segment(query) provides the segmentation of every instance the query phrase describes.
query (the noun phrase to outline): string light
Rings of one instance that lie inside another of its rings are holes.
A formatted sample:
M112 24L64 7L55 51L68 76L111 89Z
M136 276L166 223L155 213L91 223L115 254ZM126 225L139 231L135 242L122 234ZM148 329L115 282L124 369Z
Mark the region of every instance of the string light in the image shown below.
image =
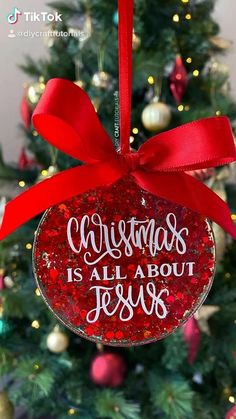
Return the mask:
M183 105L179 105L178 107L178 111L181 112L184 110L184 106Z
M135 129L134 127L132 131L133 133L133 134L137 135L139 133L139 129L135 127Z
M149 76L147 80L150 85L156 84L155 83L155 78L153 76Z
M193 71L193 75L194 77L198 77L200 73L199 70L198 71L197 69Z
M36 288L35 293L38 297L41 296L41 292L40 292L39 288Z
M40 324L38 320L34 320L31 324L32 328L39 329L40 328Z
M178 23L180 19L178 14L173 15L173 19L172 17L173 22Z
M235 403L235 397L234 396L230 396L229 398L229 402L233 404Z
M38 137L38 132L35 130L33 130L32 135L36 137L37 135Z
M41 367L37 364L33 364L35 365L33 366L35 370L39 370L40 368Z
M219 110L218 111L217 110L215 114L217 115L215 116L220 116L221 115L221 111Z
M20 180L18 184L21 188L25 187L26 184L25 183L22 179L21 182Z
M232 214L231 217L232 220L235 221L236 221L236 214Z
M27 250L31 250L32 248L32 244L31 243L27 243L26 246L25 246Z
M192 19L192 15L189 13L188 12L185 16L186 21L187 20L191 20Z
M41 171L41 175L45 177L46 175L47 177L48 171L45 169Z
M70 415L74 415L76 412L76 410L72 408L71 407L68 411L69 416Z
M189 56L186 60L186 62L190 64L191 62L192 64L192 58L190 57Z
M188 105L186 105L184 109L186 110L184 111L189 111L190 110L190 106Z
M184 2L185 4L189 2L189 0L181 0L183 4Z
M134 141L136 139L132 136L130 136L130 143L131 145Z
M230 273L226 273L225 275L225 279L230 279L231 278L231 274Z

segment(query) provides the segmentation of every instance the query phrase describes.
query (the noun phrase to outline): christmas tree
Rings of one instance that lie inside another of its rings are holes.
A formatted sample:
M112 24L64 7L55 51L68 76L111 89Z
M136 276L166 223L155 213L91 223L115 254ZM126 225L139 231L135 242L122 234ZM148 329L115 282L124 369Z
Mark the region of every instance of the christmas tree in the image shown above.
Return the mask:
M0 287L1 292L0 345L1 386L0 399L0 416L4 419L13 419L13 406L21 406L27 411L27 417L64 419L69 417L89 419L102 418L120 419L157 418L184 419L215 419L230 418L236 415L236 339L235 333L236 311L236 293L235 246L222 229L214 224L217 252L217 272L212 290L205 304L182 328L166 339L157 343L128 349L113 349L89 342L63 328L47 308L33 277L31 259L33 237L40 219L38 216L0 243L1 264ZM212 17L214 0L136 0L133 39L133 95L131 145L136 150L154 132L163 131L202 117L226 115L232 120L236 117L236 107L230 95L228 68L216 57L225 51L227 44L219 36L219 27ZM117 29L118 25L117 5L115 1L77 0L73 2L53 2L51 8L64 16L62 22L55 22L45 28L49 58L35 62L29 57L22 67L28 78L21 104L22 126L26 139L26 145L19 158L17 167L9 166L0 158L0 178L12 186L16 180L22 189L79 163L50 147L40 136L31 123L31 117L49 79L57 77L68 79L84 89L88 93L103 124L118 147L114 124L117 109L118 73ZM232 218L236 220L234 173L226 166L218 170L197 171L190 174L206 183L231 205ZM4 196L1 203L2 212L5 201Z

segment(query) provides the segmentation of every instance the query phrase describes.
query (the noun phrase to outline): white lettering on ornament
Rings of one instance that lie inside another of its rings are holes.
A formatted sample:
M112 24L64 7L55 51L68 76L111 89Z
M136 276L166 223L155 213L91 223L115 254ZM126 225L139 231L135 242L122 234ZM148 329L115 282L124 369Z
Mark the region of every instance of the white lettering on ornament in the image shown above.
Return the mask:
M87 215L83 216L80 222L74 217L71 217L67 225L67 237L69 245L74 253L79 254L82 249L91 249L84 253L84 261L89 265L93 265L103 259L106 255L110 255L114 259L118 259L123 255L120 246L124 244L124 252L127 257L133 256L133 247L141 249L145 247L149 247L150 255L154 257L163 249L170 252L174 247L180 256L186 253L186 246L185 237L189 235L189 230L185 227L178 229L176 215L170 212L166 217L166 228L157 226L155 219L145 220L138 220L133 216L129 221L121 220L118 223L112 222L109 226L103 223L99 214L95 213L91 217ZM94 259L94 253L100 256ZM101 251L105 243L105 251ZM96 226L96 232L92 230Z
M157 278L158 276L165 277L170 277L172 274L176 277L181 277L185 274L187 276L193 276L193 269L196 262L174 262L169 264L165 263L159 265L155 264L148 264L145 266L137 265L133 278L134 279ZM111 267L107 266L97 267L93 267L90 274L89 281L93 281L94 280L99 281L104 280L108 281L119 280L123 280L127 279L127 275L123 270L122 266L116 265ZM76 267L78 268L67 268L67 283L76 282L81 282L83 279L83 275L82 268Z
M151 299L151 303L149 308L145 299L144 290L144 286L140 284L140 288L138 296L134 302L132 293L133 288L131 284L128 288L126 297L124 294L124 289L122 284L118 284L114 287L94 286L89 289L91 290L95 290L96 300L96 307L90 310L87 314L86 319L88 323L93 323L98 320L102 312L109 317L114 316L119 310L119 319L124 322L126 322L132 319L134 315L134 308L140 305L145 313L150 317L154 312L159 319L166 318L168 311L163 300L164 295L168 297L169 293L168 289L163 289L157 295L155 285L151 282L146 283L146 293ZM111 293L109 292L115 289L116 299L111 298Z

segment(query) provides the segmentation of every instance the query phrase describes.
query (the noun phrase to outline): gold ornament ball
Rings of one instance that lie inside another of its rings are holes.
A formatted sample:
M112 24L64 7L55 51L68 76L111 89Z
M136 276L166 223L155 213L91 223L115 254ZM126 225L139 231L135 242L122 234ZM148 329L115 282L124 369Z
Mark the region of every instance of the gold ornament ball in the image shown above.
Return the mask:
M103 71L99 71L94 74L92 78L92 85L98 88L103 89L107 89L110 83L110 76L107 72Z
M13 405L9 399L6 391L1 391L0 394L0 418L5 419L13 419L14 417L14 409Z
M47 340L47 348L52 352L56 354L62 353L63 352L68 348L69 344L69 339L67 335L56 328L48 335Z
M214 234L216 246L216 258L218 262L222 261L226 250L227 244L227 236L224 230L219 226L215 223L214 224L213 222L212 227ZM222 178L222 180L217 180L213 186L213 190L220 198L226 202L227 202L227 195L225 187L225 185ZM227 173L224 174L222 173L223 176L227 176Z
M84 81L79 79L75 81L74 80L74 84L78 86L83 89L85 87L85 83L83 82Z
M27 98L30 106L33 108L36 106L41 96L45 89L45 83L43 78L40 78L39 81L28 86L27 93Z
M153 132L160 131L168 127L169 124L171 119L171 112L169 107L165 103L159 102L153 102L145 107L142 113L142 122L145 128L149 131Z
M223 260L227 245L227 237L225 231L219 226L215 223L214 224L213 222L212 227L214 234L216 246L216 259L219 263L220 262Z
M232 45L232 41L229 40L218 36L214 36L210 38L212 45L222 50L226 50L230 48Z
M94 107L96 112L98 112L99 108L101 104L101 99L97 97L96 99L96 97L92 99L92 103Z
M133 33L132 47L133 51L137 51L139 48L141 44L141 39L137 34Z
M58 167L54 165L52 165L47 168L48 169L43 169L39 175L37 179L36 183L38 183L42 181L50 178L54 175L58 173L59 171Z

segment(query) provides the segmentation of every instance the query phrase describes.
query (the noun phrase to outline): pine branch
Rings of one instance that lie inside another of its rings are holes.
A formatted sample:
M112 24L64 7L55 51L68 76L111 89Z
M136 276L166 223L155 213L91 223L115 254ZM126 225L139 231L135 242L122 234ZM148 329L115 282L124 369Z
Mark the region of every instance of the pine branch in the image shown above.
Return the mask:
M17 367L13 373L13 377L17 380L19 380L20 387L23 387L24 392L30 393L32 400L48 396L53 387L55 381L55 377L53 372L48 368L38 364L38 358L28 358L23 359L18 363Z
M157 373L152 372L149 376L149 386L151 394L151 399L154 406L159 412L161 410L166 416L166 418L173 419L182 419L192 414L192 407L193 391L191 391L187 382L183 378L179 376L175 376L163 377L163 374L159 371L155 372Z
M138 419L139 417L140 409L137 403L134 403L126 400L121 392L119 392L107 389L108 390L102 390L96 394L95 401L95 407L99 418L122 419L126 418L127 419Z

